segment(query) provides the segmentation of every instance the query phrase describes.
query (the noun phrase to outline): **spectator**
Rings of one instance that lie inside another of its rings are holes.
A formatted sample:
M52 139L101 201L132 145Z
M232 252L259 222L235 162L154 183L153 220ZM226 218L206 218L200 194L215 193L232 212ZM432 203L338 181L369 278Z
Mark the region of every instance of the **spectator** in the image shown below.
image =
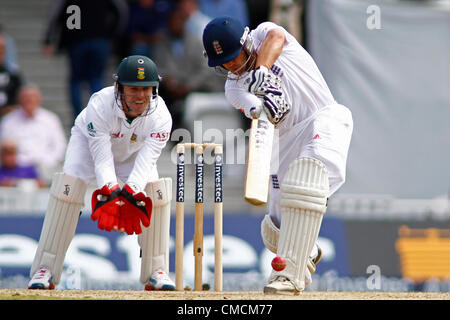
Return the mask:
M249 26L251 30L255 29L261 23L265 22L269 20L269 13L273 6L272 2L278 0L245 0L248 10L249 22Z
M4 62L7 67L13 69L18 67L18 63L17 52L14 38L8 34L0 23L0 35L2 35L4 39L6 50L5 58Z
M71 102L75 118L83 108L83 84L89 84L91 94L98 91L104 87L103 80L106 68L112 53L113 39L125 30L128 7L124 0L60 0L51 17L45 36L43 49L44 53L49 55L66 50L68 54L70 70L69 87ZM69 28L67 24L72 14L67 13L67 8L74 5L78 6L80 15L80 27Z
M126 50L123 54L123 56L134 55L144 55L149 57L153 57L152 49L154 44L162 40L163 34L167 29L167 23L170 12L173 10L174 2L173 0L133 0L129 2L129 10L128 23L125 34L125 46Z
M18 143L18 164L22 166L35 165L45 180L49 178L54 170L61 164L63 159L67 142L60 119L52 112L41 107L42 96L39 88L31 85L27 85L20 90L18 99L20 108L17 109L6 115L0 122L0 139L15 139Z
M249 17L247 5L246 1L242 0L198 0L200 10L206 15L212 18L215 18L221 16L228 16L236 19L240 21L244 25L249 26Z
M159 72L162 77L160 85L160 93L164 98L166 102L173 119L173 130L181 127L184 110L184 101L187 95L194 91L208 92L217 91L222 91L224 87L225 79L219 76L210 70L207 65L207 61L203 55L203 48L201 40L195 35L184 30L185 18L180 10L174 10L171 14L169 20L169 29L167 34L162 41L155 46L155 61L158 65Z
M21 181L25 179L29 181L32 180L36 186L42 187L46 186L45 182L39 178L39 175L36 169L33 165L25 166L20 166L17 161L17 143L13 140L3 140L0 144L0 160L1 164L0 169L0 186L5 187L16 187L21 185Z
M13 110L16 104L17 100L17 94L20 87L22 83L22 78L17 69L14 69L8 66L6 62L7 51L7 43L5 38L0 32L0 118Z
M185 24L185 28L186 32L189 32L197 35L200 40L202 40L203 30L208 23L211 19L210 17L204 14L199 10L198 1L196 0L179 0L178 4L178 8L186 20Z
M304 0L271 0L271 6L269 14L269 20L273 22L282 26L290 33L300 42L302 42L302 27L301 25L303 16L302 15L304 4Z

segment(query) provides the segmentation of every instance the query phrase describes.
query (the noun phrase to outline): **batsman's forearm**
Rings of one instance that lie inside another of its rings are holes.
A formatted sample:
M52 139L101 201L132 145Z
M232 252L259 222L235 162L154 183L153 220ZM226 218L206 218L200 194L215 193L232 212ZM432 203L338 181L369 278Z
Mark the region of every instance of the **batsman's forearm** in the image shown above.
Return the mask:
M281 29L274 29L269 31L267 36L262 45L260 50L256 61L255 68L257 68L262 65L267 67L269 70L273 65L276 60L277 60L281 53L284 45L285 39L285 35Z

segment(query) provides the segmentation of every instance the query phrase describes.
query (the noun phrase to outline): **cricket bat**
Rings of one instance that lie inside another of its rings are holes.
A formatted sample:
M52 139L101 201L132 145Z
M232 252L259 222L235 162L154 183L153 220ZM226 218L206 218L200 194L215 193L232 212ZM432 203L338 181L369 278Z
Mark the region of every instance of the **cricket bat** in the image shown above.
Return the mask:
M274 126L268 119L264 110L261 110L258 118L252 120L250 132L248 153L245 184L244 197L246 201L256 206L265 205L267 202L269 188L270 172L270 167L272 151L274 131Z

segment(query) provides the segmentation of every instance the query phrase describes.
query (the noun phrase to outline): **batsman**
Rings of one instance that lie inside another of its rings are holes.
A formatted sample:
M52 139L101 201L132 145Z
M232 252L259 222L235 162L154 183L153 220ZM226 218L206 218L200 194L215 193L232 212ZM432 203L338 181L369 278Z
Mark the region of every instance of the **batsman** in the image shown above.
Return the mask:
M227 78L225 85L225 96L236 109L243 111L248 118L259 118L263 116L272 124L279 138L267 141L274 141L270 159L260 161L271 161L267 179L261 175L261 181L245 188L259 188L270 179L269 192L267 204L268 211L261 223L261 233L263 241L267 248L286 260L286 267L280 271L273 270L263 291L269 294L296 294L304 290L310 283L322 254L317 242L323 216L326 210L328 198L345 182L347 156L353 129L352 115L348 108L336 102L315 62L294 37L283 28L271 22L263 22L251 31L235 19L228 17L218 17L209 22L203 31L203 43L209 66L224 74ZM247 175L254 164L248 162Z
M154 62L146 56L130 56L123 59L118 66L114 84L95 93L91 96L86 108L78 115L72 128L62 172L55 173L50 189L50 196L38 246L30 272L29 289L53 289L60 281L66 253L74 235L89 183L96 183L98 189L94 191L91 198L92 212L91 218L97 223L98 228L107 231L120 231L129 235L137 234L141 252L141 272L140 279L146 290L175 290L174 282L169 278L169 239L170 207L172 183L170 178L159 178L156 163L170 136L172 120L164 100L158 95L160 77Z

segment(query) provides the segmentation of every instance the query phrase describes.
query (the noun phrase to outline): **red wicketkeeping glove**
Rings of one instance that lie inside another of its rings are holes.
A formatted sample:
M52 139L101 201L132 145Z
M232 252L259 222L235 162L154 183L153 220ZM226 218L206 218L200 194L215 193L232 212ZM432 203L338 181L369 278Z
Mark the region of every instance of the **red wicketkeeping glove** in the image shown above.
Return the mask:
M102 230L110 231L118 228L119 223L120 203L120 187L117 183L116 185L112 186L105 185L100 189L95 190L92 195L92 210L91 219L98 222L98 228Z
M124 204L120 209L119 226L119 230L125 230L126 233L130 235L134 233L138 234L142 233L141 223L146 227L150 227L150 222L152 210L152 200L143 192L136 192L127 184L121 189L120 197Z

